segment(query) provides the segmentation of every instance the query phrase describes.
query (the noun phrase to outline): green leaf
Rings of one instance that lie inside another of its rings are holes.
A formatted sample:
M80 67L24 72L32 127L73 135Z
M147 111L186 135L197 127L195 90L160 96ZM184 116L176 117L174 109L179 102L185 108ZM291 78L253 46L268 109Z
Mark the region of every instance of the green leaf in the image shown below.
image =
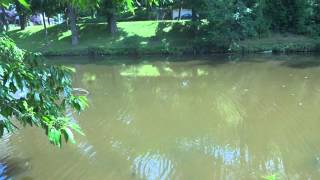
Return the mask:
M28 9L30 9L30 5L24 0L18 0L21 5Z
M71 123L70 125L71 129L82 135L85 135L82 131L79 125L75 123Z
M65 68L66 70L71 72L74 73L76 72L76 69L71 67L64 66L64 70Z
M131 0L126 0L126 2L128 10L132 12L133 14L134 12L133 1Z
M4 102L0 106L0 136L6 131L13 132L17 127L10 121L14 117L23 125L28 125L32 126L34 124L44 129L48 138L51 143L60 147L63 134L70 142L75 142L73 131L78 133L84 135L79 125L70 122L70 118L65 115L69 108L77 109L79 112L85 109L88 105L86 97L75 96L73 92L71 74L74 69L57 66L42 64L36 60L26 56L24 51L16 47L15 43L7 37L0 35L0 95L0 102ZM23 90L28 88L29 91L25 98L18 99L12 96L18 89ZM5 1L0 1L0 3Z
M1 0L0 3L0 5L7 9L9 6L11 1L9 0Z
M267 180L276 180L277 179L277 175L275 173L274 175L264 176L263 178Z
M59 146L60 148L61 142L60 144L61 140L61 132L58 130L54 128L50 128L48 134L49 141L53 144Z
M71 143L75 144L76 142L74 138L74 136L72 132L69 128L64 128L66 129L63 129L65 133L65 138L67 143L69 139L71 142Z
M50 123L51 119L51 118L47 116L43 116L42 118L44 122L49 123Z
M6 118L2 120L4 127L8 132L12 132L16 129L18 128L8 119Z
M78 99L80 103L81 109L82 110L83 110L89 106L88 104L88 100L87 100L86 96L78 96Z

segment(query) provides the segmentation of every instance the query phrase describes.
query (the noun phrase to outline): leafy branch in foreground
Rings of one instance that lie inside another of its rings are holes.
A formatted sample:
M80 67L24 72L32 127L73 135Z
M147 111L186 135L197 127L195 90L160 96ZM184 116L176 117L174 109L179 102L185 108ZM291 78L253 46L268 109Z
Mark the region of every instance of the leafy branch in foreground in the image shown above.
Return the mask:
M79 126L66 115L74 110L80 113L88 106L86 96L75 96L72 86L71 75L74 70L63 66L46 65L39 60L40 56L36 54L30 53L20 49L16 45L12 40L5 36L0 35L0 136L1 138L6 130L9 134L18 128L13 122L19 122L24 126L28 125L42 127L45 131L51 143L60 147L63 135L66 141L75 142L74 138L73 131L83 134Z

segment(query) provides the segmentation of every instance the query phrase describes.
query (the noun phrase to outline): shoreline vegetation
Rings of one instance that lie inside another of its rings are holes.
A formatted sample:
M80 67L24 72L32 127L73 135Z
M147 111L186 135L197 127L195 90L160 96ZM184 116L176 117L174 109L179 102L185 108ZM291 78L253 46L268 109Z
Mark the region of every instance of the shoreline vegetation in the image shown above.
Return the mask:
M17 44L21 48L25 49L32 52L39 52L46 56L88 56L111 55L189 55L239 53L243 54L252 53L303 53L320 52L320 39L301 35L289 34L269 34L264 37L242 40L234 42L227 46L212 44L210 39L206 39L188 34L183 29L179 29L180 25L187 21L132 21L130 22L118 22L119 32L117 36L112 36L106 33L105 23L82 23L78 24L79 29L80 43L76 46L70 45L71 34L66 24L62 24L48 27L48 36L46 36L42 26L32 26L28 27L24 30L11 30L8 34Z

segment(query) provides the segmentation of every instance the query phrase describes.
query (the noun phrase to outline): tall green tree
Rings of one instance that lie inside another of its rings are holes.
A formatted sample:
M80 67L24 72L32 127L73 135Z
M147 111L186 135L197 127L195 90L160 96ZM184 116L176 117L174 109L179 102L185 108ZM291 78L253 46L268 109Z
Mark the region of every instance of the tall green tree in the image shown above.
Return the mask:
M57 0L57 3L59 3L59 8L64 7L66 8L67 16L69 23L68 23L71 33L71 43L74 47L75 46L79 44L79 29L77 24L78 12L80 10L86 9L90 9L97 4L101 0Z
M282 32L287 32L287 31L295 33L303 32L306 24L306 19L309 18L307 14L308 2L309 1L303 0L265 0L265 11L266 17L271 23L271 27L273 31Z
M77 11L80 9L87 9L91 10L91 9L96 7L100 7L107 17L107 21L108 23L107 28L108 32L114 35L116 34L118 30L116 16L117 18L117 13L121 10L127 10L133 12L134 12L134 1L132 0L61 0L67 7L68 15L70 23L70 29L72 33L72 45L77 45L79 42L79 36L77 24ZM157 0L149 0L147 1L151 4L157 2Z
M133 13L134 13L134 9L135 1L131 0L103 0L99 1L100 10L107 18L107 32L111 34L111 35L115 35L118 31L117 22L117 16L120 11L129 11ZM148 4L150 6L154 5L152 4L158 5L158 2L161 0L146 0L146 3L144 4Z
M68 3L67 6L67 11L68 17L70 24L69 23L71 34L71 42L73 46L75 46L79 44L79 30L77 25L77 21L76 6L74 4L70 3Z
M33 13L41 13L42 18L42 22L44 27L45 33L46 38L48 34L48 33L45 17L45 9L48 5L48 0L30 0L31 9Z
M0 32L1 32L5 30L5 31L9 31L9 23L7 19L8 19L4 6L0 5L0 9L2 13L0 15L1 16L0 19Z
M27 16L29 8L29 7L28 3L24 0L0 0L0 7L2 10L3 11L7 8L8 8L10 4L14 4L16 5L16 9L19 15L19 18L20 26L22 30L25 29L25 28L27 24Z
M101 6L102 9L107 18L107 30L111 35L115 35L118 31L117 22L117 14L122 7L123 7L122 4L118 4L116 0L103 0Z
M43 24L45 32L45 33L46 38L48 34L47 25L47 24L50 25L49 17L51 17L58 14L62 12L62 7L59 1L60 0L30 0L29 2L30 6L30 10L31 10L33 14L36 13L40 13L42 17ZM48 21L47 23L45 18L47 15L48 19Z
M29 14L30 14L30 9L26 7L29 7L27 6L23 6L18 0L14 0L15 6L16 6L16 10L19 16L19 19L20 29L23 30L26 28Z
M255 22L254 8L256 7L256 3L244 0L205 0L206 6L205 4L206 9L201 12L202 16L207 17L208 24L207 22L202 28L204 28L205 32L206 39L209 39L209 41L217 46L222 46L225 50L225 48L230 46L231 44L249 37L252 37L256 35Z
M264 14L265 6L265 0L258 0L256 4L254 6L253 10L253 14L254 18L253 18L255 23L254 24L257 35L260 38L264 35L268 34L270 29L271 24L270 20L267 19L265 13Z
M320 0L314 0L313 4L312 2L313 14L313 18L316 24L320 24Z

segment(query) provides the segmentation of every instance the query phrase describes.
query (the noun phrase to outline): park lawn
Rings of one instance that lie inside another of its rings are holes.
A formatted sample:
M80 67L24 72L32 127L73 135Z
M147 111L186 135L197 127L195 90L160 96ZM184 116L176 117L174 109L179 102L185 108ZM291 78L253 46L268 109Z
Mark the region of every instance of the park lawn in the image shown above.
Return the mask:
M69 55L86 54L93 52L104 54L124 54L141 53L146 54L163 53L172 51L177 47L185 47L189 40L188 38L175 38L172 40L163 36L157 36L157 30L159 23L163 23L170 28L170 24L175 23L172 21L137 21L133 22L118 22L119 34L113 37L107 33L107 28L105 23L101 23L95 24L91 23L79 24L80 34L80 42L78 46L73 47L71 44L71 33L64 24L48 27L48 38L45 37L43 26L30 26L23 30L13 30L8 33L11 38L14 39L18 46L24 49L34 52L40 52L51 55Z
M320 42L318 38L313 38L301 35L287 34L272 34L267 37L251 39L248 39L244 41L240 42L240 46L237 51L258 52L264 52L268 51L279 52L279 53L284 52L312 52L317 51L317 53L320 49L319 48Z
M199 44L195 45L195 38L189 35L185 35L179 32L167 33L172 27L174 23L183 23L183 21L133 21L129 22L118 22L119 33L114 37L107 33L106 27L106 23L83 23L79 24L80 33L80 44L74 47L71 44L71 33L64 24L48 27L48 37L45 37L43 26L32 26L28 27L24 30L13 30L8 33L11 38L16 42L19 47L34 52L40 52L46 55L111 55L142 54L174 54L195 53L195 49L208 53L221 52L220 50L216 50L213 46L205 47L199 47ZM258 39L258 38L242 41L228 49L221 51L224 52L243 52L247 53L252 52L303 52L318 51L320 46L318 40L303 36L293 35L273 34L267 37Z

